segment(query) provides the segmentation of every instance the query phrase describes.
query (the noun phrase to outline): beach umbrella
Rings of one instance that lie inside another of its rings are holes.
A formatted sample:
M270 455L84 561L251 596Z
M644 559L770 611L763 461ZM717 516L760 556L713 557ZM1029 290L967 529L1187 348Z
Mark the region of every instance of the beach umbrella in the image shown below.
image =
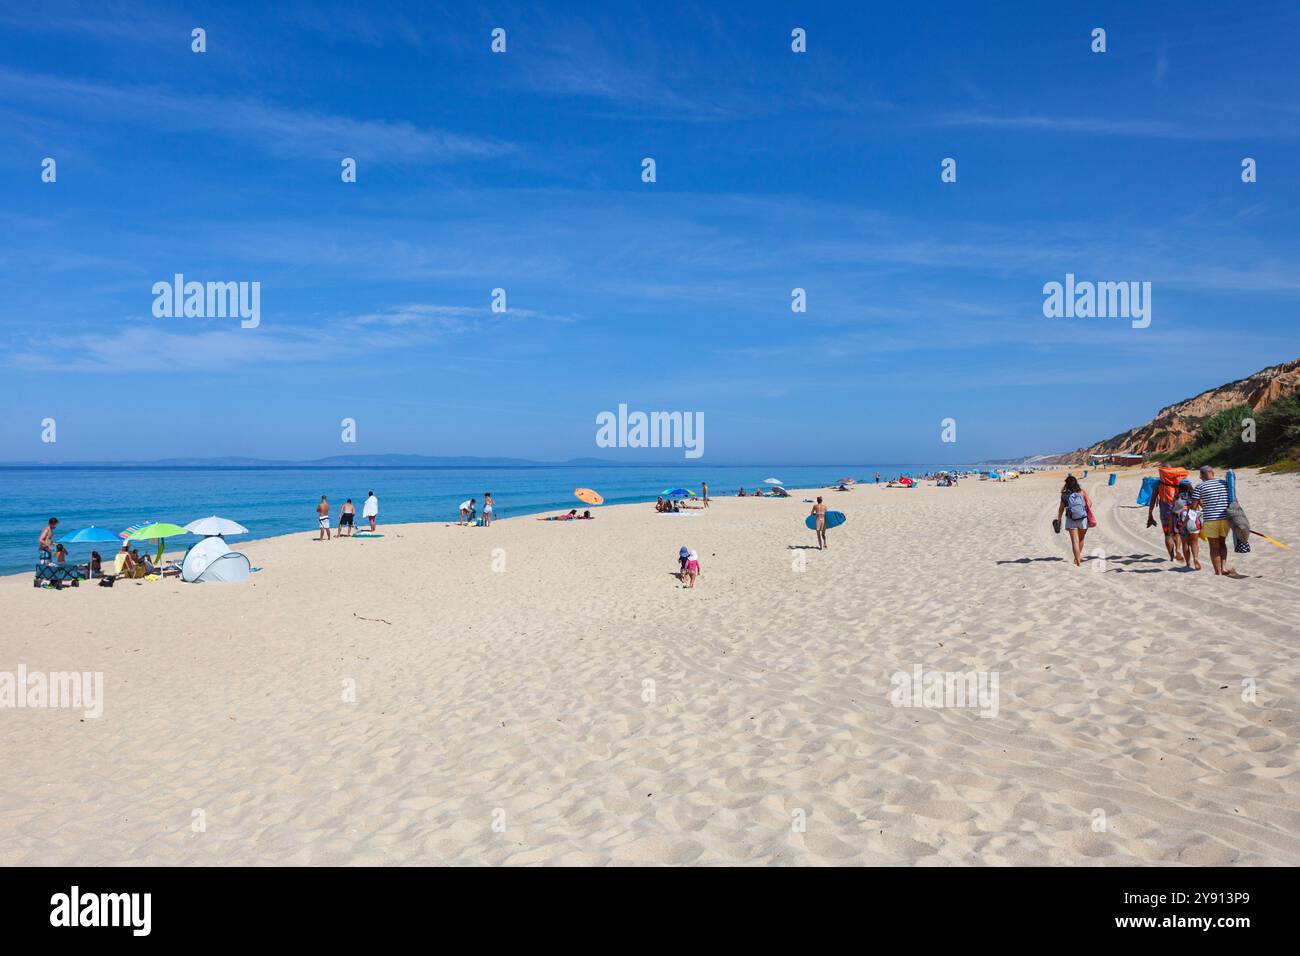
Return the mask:
M770 477L765 479L764 478L764 483L773 485L782 486L783 482L779 479Z
M696 497L695 493L689 489L680 488L674 489L666 489L661 493L666 497L677 498Z
M110 531L94 526L89 526L61 539L61 543L67 544L74 543L116 543L119 539L119 535Z
M247 529L233 520L222 518L215 515L195 520L185 526L184 530L190 533L203 536L220 536L242 534L248 533Z
M600 494L593 490L588 488L578 488L574 490L574 496L584 503L596 506L600 505L604 503L604 499Z
M142 521L129 526L121 532L118 533L118 538L125 540L129 539L132 534L140 529L155 523L151 518L150 520Z
M163 555L165 538L189 533L186 529L170 523L160 523L154 522L124 534L125 540L134 541L158 540L159 544L157 559L154 563L160 563Z

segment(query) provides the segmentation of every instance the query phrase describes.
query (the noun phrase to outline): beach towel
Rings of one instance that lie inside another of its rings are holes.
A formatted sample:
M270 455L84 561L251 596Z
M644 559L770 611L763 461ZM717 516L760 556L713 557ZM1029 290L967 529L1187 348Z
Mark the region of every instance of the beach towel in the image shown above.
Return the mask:
M1234 539L1234 553L1250 553L1251 549L1250 540L1251 528L1247 517L1239 502L1235 500L1229 504L1224 517L1229 521Z

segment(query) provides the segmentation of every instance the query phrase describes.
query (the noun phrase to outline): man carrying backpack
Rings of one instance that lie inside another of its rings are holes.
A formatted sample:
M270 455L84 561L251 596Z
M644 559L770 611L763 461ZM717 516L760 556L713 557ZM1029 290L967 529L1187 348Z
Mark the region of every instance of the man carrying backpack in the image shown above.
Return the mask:
M1170 560L1177 561L1184 560L1183 543L1176 524L1173 508L1181 483L1189 477L1187 469L1179 467L1160 467L1157 493L1153 494L1148 505L1147 527L1152 527L1156 524L1153 513L1158 502L1160 513L1160 522Z

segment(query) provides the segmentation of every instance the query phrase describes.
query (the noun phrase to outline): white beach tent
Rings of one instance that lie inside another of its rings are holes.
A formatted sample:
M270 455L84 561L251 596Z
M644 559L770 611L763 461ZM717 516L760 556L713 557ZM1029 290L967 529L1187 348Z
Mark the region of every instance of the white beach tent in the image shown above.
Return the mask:
M206 538L195 545L186 553L182 563L182 580L188 582L234 582L247 580L250 575L250 564L246 556L231 550L228 544L219 535Z

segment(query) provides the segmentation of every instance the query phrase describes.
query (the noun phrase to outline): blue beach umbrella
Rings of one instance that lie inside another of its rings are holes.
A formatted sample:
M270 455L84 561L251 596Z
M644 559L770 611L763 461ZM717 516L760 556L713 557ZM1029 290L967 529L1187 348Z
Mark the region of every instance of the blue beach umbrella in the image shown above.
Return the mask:
M680 498L695 497L695 493L689 489L680 488L674 489L667 489L662 493L665 497L676 498Z
M61 543L67 544L78 543L117 543L119 539L118 534L95 526L89 526L61 539Z

